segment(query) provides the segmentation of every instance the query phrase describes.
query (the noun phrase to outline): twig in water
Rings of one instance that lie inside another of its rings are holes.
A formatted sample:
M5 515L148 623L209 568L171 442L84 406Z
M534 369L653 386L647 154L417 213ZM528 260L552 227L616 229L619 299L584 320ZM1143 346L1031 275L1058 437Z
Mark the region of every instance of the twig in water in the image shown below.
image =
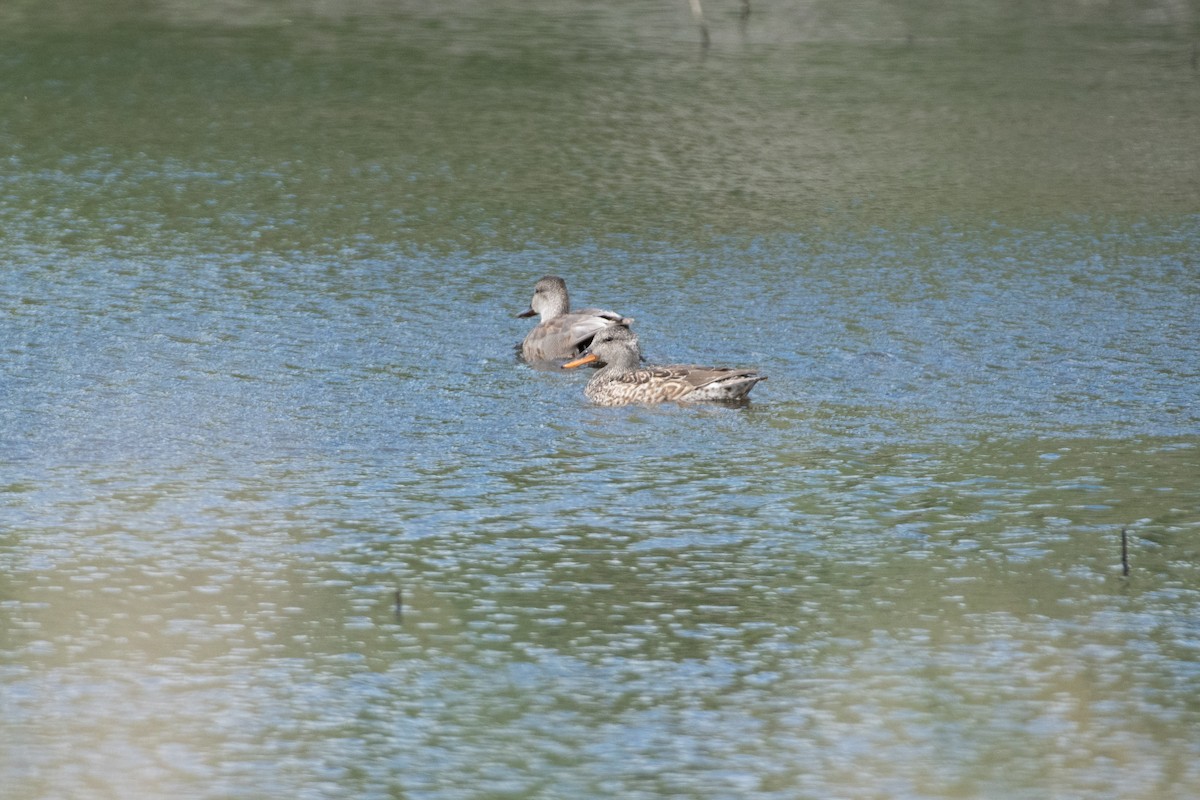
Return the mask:
M1130 573L1129 561L1128 561L1127 528L1122 526L1121 533L1121 552L1122 572L1123 576L1128 577Z
M695 20L700 28L702 39L702 47L706 49L710 46L711 42L707 24L704 17L701 4L701 0L689 0L692 13Z

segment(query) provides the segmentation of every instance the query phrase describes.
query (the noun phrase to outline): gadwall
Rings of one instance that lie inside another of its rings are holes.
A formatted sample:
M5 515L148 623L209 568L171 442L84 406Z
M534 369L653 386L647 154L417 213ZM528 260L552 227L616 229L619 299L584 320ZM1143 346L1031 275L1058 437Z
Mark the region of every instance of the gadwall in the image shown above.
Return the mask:
M629 325L634 321L611 311L590 308L571 312L566 283L561 277L546 275L536 283L529 309L516 316L524 318L540 315L540 321L525 337L520 347L522 356L527 361L542 361L571 358L580 355L598 331L613 325Z
M636 334L622 324L605 328L597 333L582 357L564 364L562 368L573 368L597 361L605 365L590 378L584 393L592 401L603 406L616 406L639 403L714 401L735 401L743 399L757 382L767 378L752 370L735 368L719 368L684 365L640 367L640 353Z

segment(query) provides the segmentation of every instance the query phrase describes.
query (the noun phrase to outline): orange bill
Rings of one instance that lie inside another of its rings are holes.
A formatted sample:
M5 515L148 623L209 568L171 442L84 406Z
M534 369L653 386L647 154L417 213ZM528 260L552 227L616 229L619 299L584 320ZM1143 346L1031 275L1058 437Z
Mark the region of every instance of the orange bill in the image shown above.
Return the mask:
M570 369L582 366L589 363L597 361L597 358L594 354L588 353L575 360L562 364L562 368L566 369Z

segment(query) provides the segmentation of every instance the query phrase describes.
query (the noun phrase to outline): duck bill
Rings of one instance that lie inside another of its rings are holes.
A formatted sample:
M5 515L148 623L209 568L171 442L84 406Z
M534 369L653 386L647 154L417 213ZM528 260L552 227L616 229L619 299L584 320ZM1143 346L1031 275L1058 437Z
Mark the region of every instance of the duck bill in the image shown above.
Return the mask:
M594 354L589 353L577 359L567 362L562 365L562 369L573 369L598 360Z
M527 310L516 315L517 318L526 318L535 316L538 313L533 309L531 308Z

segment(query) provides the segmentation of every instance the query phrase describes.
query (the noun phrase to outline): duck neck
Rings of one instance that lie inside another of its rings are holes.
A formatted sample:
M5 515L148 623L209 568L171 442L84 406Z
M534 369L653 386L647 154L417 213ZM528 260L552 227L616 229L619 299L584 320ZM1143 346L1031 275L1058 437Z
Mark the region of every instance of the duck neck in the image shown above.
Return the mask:
M540 310L539 314L541 322L546 322L569 313L570 305L568 296L564 293L561 295L556 295L546 299Z

